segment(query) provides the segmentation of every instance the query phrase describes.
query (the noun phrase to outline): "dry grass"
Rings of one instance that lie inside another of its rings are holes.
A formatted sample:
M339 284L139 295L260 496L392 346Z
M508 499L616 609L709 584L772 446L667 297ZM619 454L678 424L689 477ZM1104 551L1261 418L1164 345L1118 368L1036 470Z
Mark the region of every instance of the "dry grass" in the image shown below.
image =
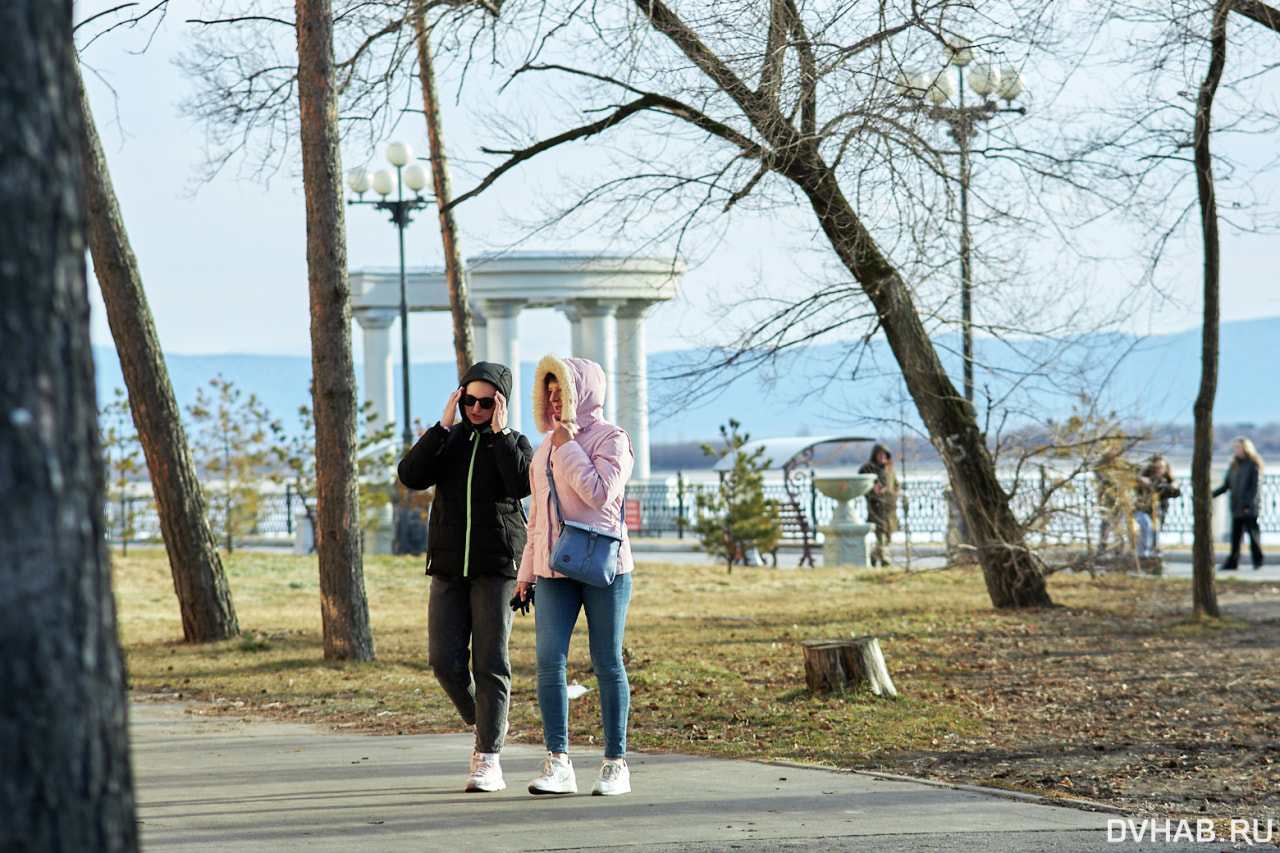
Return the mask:
M929 700L947 685L927 638L1002 617L992 614L980 578L971 573L893 573L847 570L793 571L742 569L727 577L721 567L645 563L640 568L628 620L626 651L634 696L630 740L637 750L683 750L709 754L787 758L843 765L869 762L885 751L919 748L949 734L980 731L982 724L963 709ZM460 725L426 665L426 580L418 559L376 558L366 564L366 582L378 659L369 665L322 662L316 558L241 552L225 560L243 636L224 643L190 647L178 641L181 631L166 561L158 551L114 559L120 625L133 690L182 692L189 696L384 732L455 731ZM799 639L878 634L903 700L889 703L856 691L847 695L811 696L805 689ZM541 739L534 692L533 617L516 616L511 645L514 675L513 732L518 739ZM573 739L589 743L598 732L598 707L592 691L572 705ZM576 638L569 660L569 679L594 686L584 636Z
M1086 672L1044 681L1049 694L1031 693L1041 671L1066 676L1055 656L1187 670L1201 665L1210 679L1225 650L1244 645L1253 623L1233 619L1208 625L1188 621L1190 587L1184 580L1057 573L1048 580L1058 608L1042 611L994 612L978 571L799 570L739 569L725 576L723 567L643 563L638 569L627 629L626 650L633 693L629 743L634 749L806 761L841 767L876 767L962 780L979 754L991 765L973 766L971 780L1067 795L1090 796L1080 781L1086 768L1048 769L1075 719L1116 704L1086 682L1108 686L1096 663ZM364 566L378 661L367 664L326 663L322 659L316 558L241 552L225 559L243 637L219 644L184 646L166 561L161 551L114 558L119 617L132 688L216 703L234 713L295 719L386 734L460 731L461 725L426 664L426 580L420 558L374 558ZM805 689L799 640L877 635L901 699L884 702L864 692L812 695ZM512 739L542 742L535 696L533 616L516 616L511 645L514 672ZM592 744L600 729L594 690L570 705L572 742ZM595 687L582 633L569 655L570 679ZM1088 742L1132 747L1136 734L1098 726ZM1008 761L1034 764L1036 774L1007 773ZM1211 652L1206 663L1192 663L1187 650ZM1238 733L1238 739L1276 737L1260 730ZM1174 664L1154 658L1156 646L1178 659ZM1179 719L1180 725L1197 725L1190 709ZM1277 691L1263 684L1262 708ZM1226 581L1219 590L1247 589ZM1272 725L1261 709L1258 726ZM1016 705L1023 693L1034 705Z

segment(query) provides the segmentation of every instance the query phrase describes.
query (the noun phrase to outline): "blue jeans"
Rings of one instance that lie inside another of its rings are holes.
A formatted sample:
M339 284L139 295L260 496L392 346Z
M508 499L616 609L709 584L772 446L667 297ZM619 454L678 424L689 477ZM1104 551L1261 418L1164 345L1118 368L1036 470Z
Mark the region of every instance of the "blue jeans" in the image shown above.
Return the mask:
M1157 549L1156 532L1152 517L1148 513L1141 511L1135 511L1134 517L1138 530L1138 556L1142 558L1154 556Z
M605 741L604 758L625 759L627 722L629 711L629 685L622 654L626 614L631 595L631 575L619 574L608 588L596 588L565 578L540 578L537 583L535 610L537 672L537 695L542 717L546 747L549 753L568 753L568 707L566 665L570 641L580 610L586 613L590 655L598 686Z

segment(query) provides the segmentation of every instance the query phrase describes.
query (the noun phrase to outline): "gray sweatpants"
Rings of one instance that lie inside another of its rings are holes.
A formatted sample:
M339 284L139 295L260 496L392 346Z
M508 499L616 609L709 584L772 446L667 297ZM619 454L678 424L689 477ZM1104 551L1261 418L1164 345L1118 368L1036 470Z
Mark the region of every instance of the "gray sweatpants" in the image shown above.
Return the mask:
M438 681L457 709L465 723L476 727L475 749L480 752L498 753L504 744L509 704L511 674L508 645L513 613L508 604L515 591L516 579L483 576L458 581L437 576L432 578L428 609L428 651L429 663Z

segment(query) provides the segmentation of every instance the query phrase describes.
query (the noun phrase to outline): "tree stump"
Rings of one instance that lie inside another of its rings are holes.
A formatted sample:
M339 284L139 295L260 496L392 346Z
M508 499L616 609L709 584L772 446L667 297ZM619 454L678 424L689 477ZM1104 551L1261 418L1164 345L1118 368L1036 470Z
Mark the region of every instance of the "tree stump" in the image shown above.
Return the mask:
M886 666L877 638L872 635L848 640L802 640L807 687L813 691L824 691L867 682L874 695L883 698L896 698L897 694Z

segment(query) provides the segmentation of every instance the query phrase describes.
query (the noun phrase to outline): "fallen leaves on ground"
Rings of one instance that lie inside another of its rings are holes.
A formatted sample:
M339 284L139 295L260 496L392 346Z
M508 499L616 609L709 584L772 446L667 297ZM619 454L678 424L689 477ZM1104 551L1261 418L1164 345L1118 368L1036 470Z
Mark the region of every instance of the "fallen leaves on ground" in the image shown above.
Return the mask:
M945 739L933 752L895 755L883 765L911 775L1109 803L1131 814L1195 817L1280 819L1280 673L1277 668L1280 639L1280 591L1273 586L1228 593L1221 598L1223 620L1194 621L1187 614L1186 587L1159 586L1142 610L1102 611L1065 607L1042 611L1031 624L953 639L962 643L947 659L956 696L977 704L991 728L989 737Z

